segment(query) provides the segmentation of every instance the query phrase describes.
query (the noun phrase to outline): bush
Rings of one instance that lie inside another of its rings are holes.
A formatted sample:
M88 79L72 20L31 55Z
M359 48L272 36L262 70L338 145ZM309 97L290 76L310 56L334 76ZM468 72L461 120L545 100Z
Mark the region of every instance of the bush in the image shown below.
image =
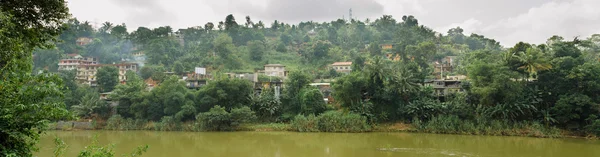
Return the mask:
M317 125L318 123L318 118L311 114L307 117L306 117L302 115L297 115L291 122L291 126L292 130L302 132L318 132L319 130Z
M514 122L506 120L490 120L486 119L464 120L454 115L448 116L438 116L434 117L428 121L422 123L419 119L414 119L412 124L418 131L431 133L452 134L486 135L505 136L522 136L545 137L560 137L560 131L554 127L545 127L539 123L523 122Z
M592 117L588 119L593 122L590 123L592 124L590 124L585 127L588 132L593 134L597 136L600 136L600 119L597 119L597 116L594 115L589 117Z
M367 122L367 118L353 113L345 113L338 111L329 111L317 117L313 115L310 115L307 117L301 115L297 115L291 123L292 130L302 132L315 132L319 131L326 132L363 132L370 131L371 129Z
M119 115L115 115L111 116L107 121L107 124L105 128L105 129L110 130L119 130L121 127L122 122L123 124L123 118Z
M162 131L174 131L179 130L180 122L177 121L174 117L170 116L164 116L163 118L162 116L160 123L156 124L155 126L155 130Z
M345 114L339 111L330 111L323 114L318 117L318 127L320 131L327 132L363 132L370 130L369 124L368 126L366 117L361 116L353 113L349 113Z
M216 106L211 108L209 112L202 113L198 114L197 118L198 129L206 131L232 131L237 130L240 125L244 123L252 121L256 118L255 113L251 111L249 107L236 108L231 110L231 113L227 112L224 107Z

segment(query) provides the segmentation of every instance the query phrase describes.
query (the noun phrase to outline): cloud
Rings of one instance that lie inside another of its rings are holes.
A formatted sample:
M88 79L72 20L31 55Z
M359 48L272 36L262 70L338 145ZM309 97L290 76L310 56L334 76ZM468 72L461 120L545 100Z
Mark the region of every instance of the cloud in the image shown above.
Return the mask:
M173 13L164 8L162 4L157 0L111 0L111 2L119 6L126 14L125 20L129 23L134 23L137 25L146 26L150 26L165 25L165 23L169 23L173 22L177 20Z
M225 1L221 1L205 0L205 4L210 5L217 14L223 14L236 13L246 15L260 19L272 21L273 20L278 20L296 23L296 22L313 20L314 21L326 21L333 20L344 17L348 18L349 11L352 7L354 17L369 17L382 15L384 8L384 6L374 0L263 0L258 2L247 0L239 0L234 2L233 0Z
M510 46L520 41L535 43L543 43L545 40L553 35L559 35L569 39L577 36L586 37L596 33L600 33L597 29L600 28L600 10L596 9L600 5L600 1L596 0L572 0L567 2L560 2L554 1L546 3L538 7L531 8L527 12L514 17L505 18L485 27L481 29L481 32L499 40L506 46Z
M473 18L472 18L460 23L453 23L447 26L434 29L440 31L440 33L445 34L447 34L447 30L451 29L452 28L460 27L464 30L463 34L467 35L467 36L472 33L478 32L479 30L483 25L484 24L480 21Z

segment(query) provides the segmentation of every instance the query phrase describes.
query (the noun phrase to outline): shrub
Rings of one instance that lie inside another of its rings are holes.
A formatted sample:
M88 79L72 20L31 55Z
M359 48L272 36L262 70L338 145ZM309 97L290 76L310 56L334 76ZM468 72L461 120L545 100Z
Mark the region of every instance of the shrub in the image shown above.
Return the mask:
M305 115L308 115L313 114L318 115L326 111L327 107L325 102L323 99L323 94L317 89L306 89L306 90L302 92L301 103L301 113Z
M449 116L437 116L426 122L422 122L419 120L413 120L413 124L419 131L432 133L453 134L489 135L502 136L522 136L545 137L556 137L560 136L560 131L554 127L545 127L539 123L521 122L514 122L506 120L492 120L486 119L464 120L455 115L451 115Z
M317 117L311 114L312 115L310 115L306 117L302 115L297 115L291 122L291 126L292 130L302 132L318 132L319 130L317 125L318 121Z
M105 129L112 130L119 130L121 125L123 122L123 118L119 115L115 115L111 116L107 121L107 124L105 128Z
M369 124L368 126L366 117L361 116L357 114L351 113L345 113L338 111L330 111L323 114L318 117L318 127L320 131L329 132L363 132L370 130Z
M155 129L155 130L164 131L172 131L179 130L180 122L177 121L174 117L170 116L164 116L163 118L162 116L160 123L156 124Z
M237 129L242 124L253 120L256 118L255 113L251 111L249 107L236 108L231 110L231 113L227 112L224 108L217 105L209 110L209 112L202 113L198 114L197 118L197 122L199 126L200 130L209 131L233 131Z
M596 119L596 118L597 117L593 116L595 120L593 120L591 124L586 126L586 130L591 133L597 136L600 136L600 119Z
M292 120L291 125L292 130L302 132L315 132L319 131L326 132L363 132L370 131L371 129L367 122L367 118L353 113L345 113L338 111L330 111L325 113L324 113L317 117L313 115L310 115L306 117L302 115L298 115Z

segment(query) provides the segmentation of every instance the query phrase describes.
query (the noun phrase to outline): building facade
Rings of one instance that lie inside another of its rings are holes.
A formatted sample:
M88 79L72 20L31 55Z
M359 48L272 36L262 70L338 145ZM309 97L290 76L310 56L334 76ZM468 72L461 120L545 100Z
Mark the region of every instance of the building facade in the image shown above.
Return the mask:
M76 78L78 83L82 84L86 84L92 86L97 86L96 78L97 70L102 67L106 67L111 66L115 67L119 70L119 74L118 78L121 83L125 83L127 79L126 74L127 71L132 71L137 72L139 69L139 65L136 63L129 63L107 64L99 64L99 60L94 57L83 57L77 54L68 54L66 58L59 60L59 66L58 70L76 70Z
M287 78L288 73L289 72L285 70L285 66L281 64L266 64L268 65L264 65L264 70L259 70L258 72L259 74L263 74L269 76L273 76L278 77L283 79Z
M91 65L98 64L99 62L97 58L93 57L82 57L81 55L75 54L67 54L67 57L63 59L59 60L58 66L58 70L73 70L77 69L79 65Z
M341 73L349 74L352 70L352 62L336 62L331 65L331 68L335 70L336 72Z

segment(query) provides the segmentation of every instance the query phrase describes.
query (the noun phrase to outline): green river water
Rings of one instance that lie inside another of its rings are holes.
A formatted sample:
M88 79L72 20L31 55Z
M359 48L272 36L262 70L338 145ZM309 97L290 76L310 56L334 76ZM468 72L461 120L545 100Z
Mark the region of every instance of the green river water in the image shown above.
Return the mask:
M166 132L141 131L52 131L43 136L39 145L41 151L34 155L42 157L51 156L54 149L53 138L58 137L64 140L69 146L66 156L76 156L78 152L91 143L93 137L97 136L98 141L102 144L115 144L115 150L117 155L131 152L135 147L146 144L150 147L143 157L318 157L322 156L341 157L386 157L390 156L413 157L446 157L451 156L464 157L600 157L600 141L592 140L562 138L558 139L551 139L520 137L474 136L403 133L357 133L353 134L337 133L306 133L284 132Z

